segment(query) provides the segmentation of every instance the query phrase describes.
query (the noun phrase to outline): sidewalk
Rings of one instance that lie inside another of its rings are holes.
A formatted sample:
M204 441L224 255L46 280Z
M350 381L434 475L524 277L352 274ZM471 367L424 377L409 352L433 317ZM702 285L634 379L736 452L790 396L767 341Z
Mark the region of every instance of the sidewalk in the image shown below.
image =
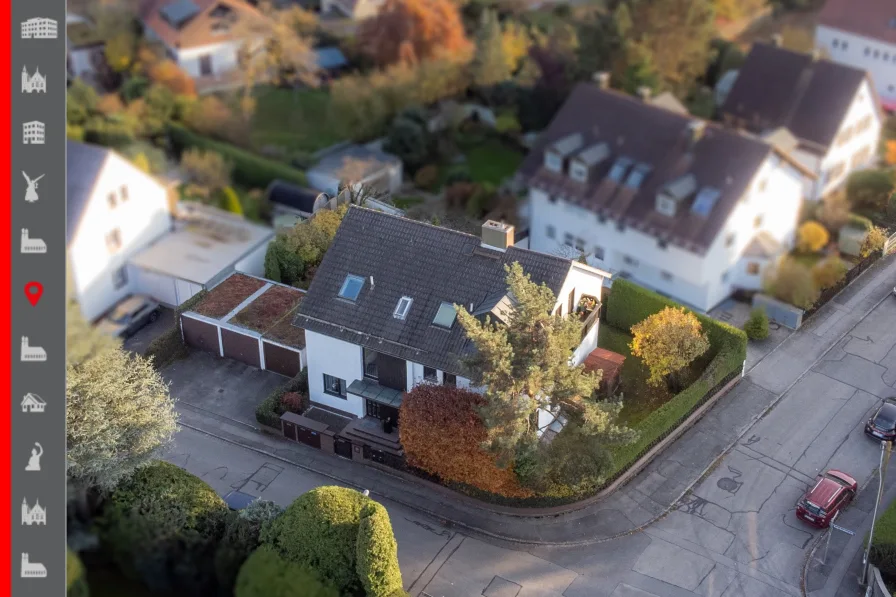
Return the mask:
M570 545L598 543L638 531L672 510L681 497L696 485L715 465L822 357L840 344L840 340L888 295L896 281L896 256L891 256L873 266L811 319L809 323L791 336L750 369L746 377L727 394L697 424L674 443L630 483L602 501L583 507L570 506L567 513L546 516L511 514L433 484L384 468L365 466L260 432L252 425L179 403L181 424L329 477L340 484L356 487L430 515L454 527L471 533L521 544Z

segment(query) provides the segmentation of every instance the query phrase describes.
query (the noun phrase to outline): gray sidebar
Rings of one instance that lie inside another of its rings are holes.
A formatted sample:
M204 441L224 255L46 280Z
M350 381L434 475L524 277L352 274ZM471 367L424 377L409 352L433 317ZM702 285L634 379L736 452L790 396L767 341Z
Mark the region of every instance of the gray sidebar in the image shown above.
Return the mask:
M11 176L12 304L11 428L12 532L12 593L15 597L64 595L66 591L65 384L66 174L66 93L65 0L12 0Z

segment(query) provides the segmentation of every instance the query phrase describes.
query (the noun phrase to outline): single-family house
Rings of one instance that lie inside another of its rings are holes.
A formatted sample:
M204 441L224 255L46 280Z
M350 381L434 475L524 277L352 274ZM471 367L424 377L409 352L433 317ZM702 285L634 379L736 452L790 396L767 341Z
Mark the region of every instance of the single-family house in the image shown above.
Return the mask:
M386 0L321 0L320 9L321 14L326 17L335 17L346 18L358 21L372 17L377 15Z
M514 227L494 221L484 223L480 237L356 206L349 208L296 314L294 325L305 330L310 401L354 416L396 420L403 393L424 382L470 388L459 359L474 348L456 318L455 305L462 305L476 316L502 320L513 306L513 297L508 294L505 266L518 262L537 284L544 283L556 296L555 314L584 317L578 308L581 303L596 306L586 317L582 343L571 357L573 364L580 364L596 346L601 291L608 273L578 262L513 246Z
M780 47L777 42L770 44L754 44L720 110L721 117L727 126L745 129L760 135L769 135L776 131L786 130L793 137L791 154L818 177L807 190L806 199L817 200L843 185L850 173L874 165L883 121L873 82L866 71L822 58L819 53L809 54L796 52Z
M164 45L170 58L193 79L199 92L209 92L239 85L241 80L238 56L249 28L245 26L247 21L267 18L254 6L244 0L141 0L139 12L147 37Z
M402 183L403 165L398 157L378 149L360 145L350 145L333 150L323 155L315 166L308 170L306 174L309 185L331 196L337 196L341 182L352 182L358 185L366 185L386 194L393 194L399 191Z
M761 139L655 105L648 101L609 89L604 78L601 85L579 84L540 137L518 171L518 182L528 186L528 203L523 208L529 224L529 248L541 252L585 257L589 263L636 282L701 310L709 310L739 288L759 289L762 272L774 258L755 258L744 253L763 232L779 243L778 255L792 245L805 181L814 175L787 153Z
M105 43L99 35L93 23L85 17L72 13L66 13L66 22L67 74L69 78L80 78L88 82L95 83L99 73L105 66Z
M271 182L265 193L266 198L272 207L275 228L290 227L301 221L307 220L320 210L328 207L330 203L330 198L326 193L295 185L278 179Z
M67 145L67 194L66 198L67 242L73 285L73 296L79 303L86 320L95 320L122 299L135 292L135 283L128 271L128 260L171 230L172 220L168 205L168 192L164 185L110 149L68 140Z
M869 73L884 108L890 111L896 110L896 5L890 0L828 0L818 16L815 33L815 46L827 54L834 61Z

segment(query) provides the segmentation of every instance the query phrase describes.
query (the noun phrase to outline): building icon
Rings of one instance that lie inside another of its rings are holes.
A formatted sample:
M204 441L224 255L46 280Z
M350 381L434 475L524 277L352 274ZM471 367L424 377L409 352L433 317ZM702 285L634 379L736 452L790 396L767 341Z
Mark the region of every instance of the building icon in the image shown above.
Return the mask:
M47 403L39 396L32 393L27 393L21 402L22 412L27 413L43 413Z
M22 93L29 93L35 92L40 93L46 93L46 76L39 74L39 68L37 66L33 75L29 75L26 65L22 73Z
M25 497L22 506L22 520L21 524L29 526L33 524L40 525L46 525L46 510L39 505L39 500L36 500L35 505L30 508Z
M47 570L43 564L36 562L29 562L29 553L22 553L21 572L21 578L47 578Z
M42 18L38 17L29 19L21 23L21 39L56 39L58 35L58 28L56 20L48 18Z
M31 347L29 344L29 339L27 336L23 336L21 340L21 362L45 362L47 359L47 355L44 349L40 347Z
M23 227L21 235L21 246L20 250L22 254L45 254L47 250L46 242L41 239L37 238L30 238L28 229L24 228Z
M45 140L45 126L43 122L37 121L31 121L23 124L23 144L44 144Z

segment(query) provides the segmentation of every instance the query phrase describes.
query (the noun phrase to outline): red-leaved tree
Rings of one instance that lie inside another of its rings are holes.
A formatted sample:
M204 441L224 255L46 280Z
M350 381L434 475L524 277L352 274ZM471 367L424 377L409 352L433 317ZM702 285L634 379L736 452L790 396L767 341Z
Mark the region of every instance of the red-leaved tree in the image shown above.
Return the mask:
M447 386L420 384L404 396L400 412L400 439L410 465L437 476L444 480L458 482L489 492L509 497L527 497L532 493L521 486L512 468L501 469L496 465L495 458L481 447L487 438L487 431L475 409L483 403L483 397L474 392Z

